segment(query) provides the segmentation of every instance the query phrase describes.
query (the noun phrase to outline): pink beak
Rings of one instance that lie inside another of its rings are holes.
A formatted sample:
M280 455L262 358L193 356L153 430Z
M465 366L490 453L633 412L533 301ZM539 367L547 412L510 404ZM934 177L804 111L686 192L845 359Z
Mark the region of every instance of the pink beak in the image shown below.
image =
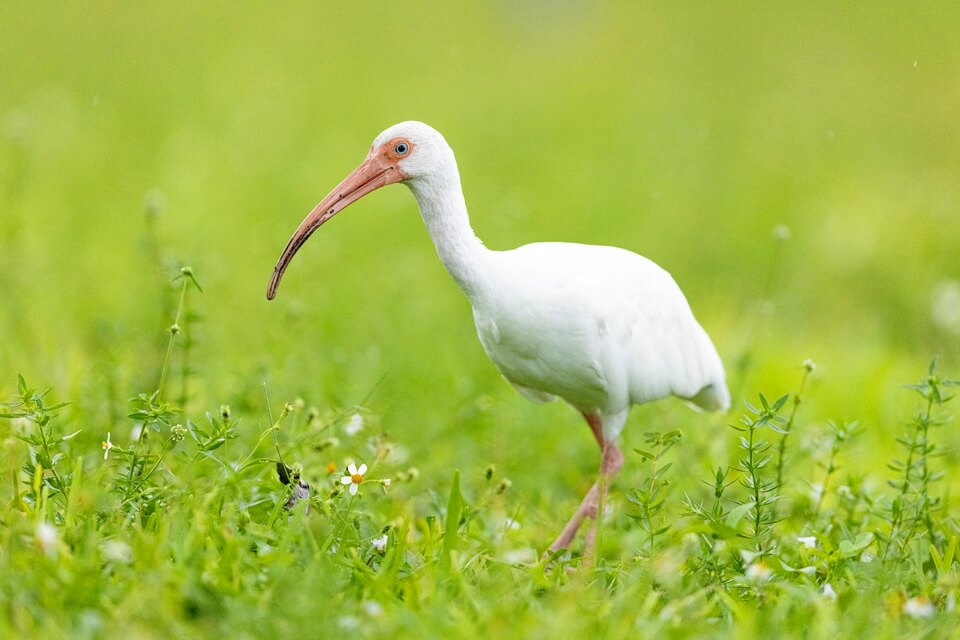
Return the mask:
M388 144L378 149L372 149L364 161L324 198L313 209L301 223L288 242L275 267L265 296L270 300L274 298L281 279L292 258L314 231L339 212L366 195L381 187L404 180L407 177L390 156Z

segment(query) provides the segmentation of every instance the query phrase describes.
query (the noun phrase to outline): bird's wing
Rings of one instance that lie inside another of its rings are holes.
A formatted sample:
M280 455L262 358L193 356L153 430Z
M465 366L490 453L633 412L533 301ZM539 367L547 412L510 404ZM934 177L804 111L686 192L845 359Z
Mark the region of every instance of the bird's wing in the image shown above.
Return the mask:
M550 270L552 277L541 273L538 279L544 287L562 290L567 308L564 321L580 327L579 342L589 345L591 361L583 368L607 394L610 409L647 402L670 395L677 395L708 411L727 407L729 402L723 365L712 342L695 318L683 293L670 274L652 261L629 251L611 247L558 243L540 243L521 247L528 262Z

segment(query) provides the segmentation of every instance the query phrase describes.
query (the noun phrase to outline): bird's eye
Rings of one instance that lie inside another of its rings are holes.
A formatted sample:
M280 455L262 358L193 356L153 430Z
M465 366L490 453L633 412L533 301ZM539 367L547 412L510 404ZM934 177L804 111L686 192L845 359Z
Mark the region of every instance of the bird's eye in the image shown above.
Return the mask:
M407 153L409 148L407 143L403 142L400 142L395 145L395 152L399 155L403 155Z

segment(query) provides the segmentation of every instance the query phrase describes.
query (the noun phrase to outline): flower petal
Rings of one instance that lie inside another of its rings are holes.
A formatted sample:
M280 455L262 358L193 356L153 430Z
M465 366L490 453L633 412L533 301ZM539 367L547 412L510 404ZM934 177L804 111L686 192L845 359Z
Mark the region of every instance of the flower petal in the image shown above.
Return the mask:
M364 463L362 463L355 473L362 476L363 475L367 472L367 465Z
M357 468L355 464L354 463L350 463L347 468L349 475L353 475L357 474Z
M349 493L352 495L356 495L358 491L358 485L356 484L351 484L349 488Z
M340 482L344 485L351 484L352 482L352 477L350 476L342 476Z

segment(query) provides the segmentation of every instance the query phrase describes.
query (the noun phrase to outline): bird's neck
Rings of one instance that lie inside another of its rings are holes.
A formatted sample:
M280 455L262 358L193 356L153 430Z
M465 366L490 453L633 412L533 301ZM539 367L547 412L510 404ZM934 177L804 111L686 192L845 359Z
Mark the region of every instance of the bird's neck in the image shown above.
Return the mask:
M439 176L434 176L429 180L408 183L418 203L421 215L441 261L447 270L463 291L472 298L482 286L483 278L487 271L484 266L491 252L484 246L471 227L458 173L455 168L452 172Z

